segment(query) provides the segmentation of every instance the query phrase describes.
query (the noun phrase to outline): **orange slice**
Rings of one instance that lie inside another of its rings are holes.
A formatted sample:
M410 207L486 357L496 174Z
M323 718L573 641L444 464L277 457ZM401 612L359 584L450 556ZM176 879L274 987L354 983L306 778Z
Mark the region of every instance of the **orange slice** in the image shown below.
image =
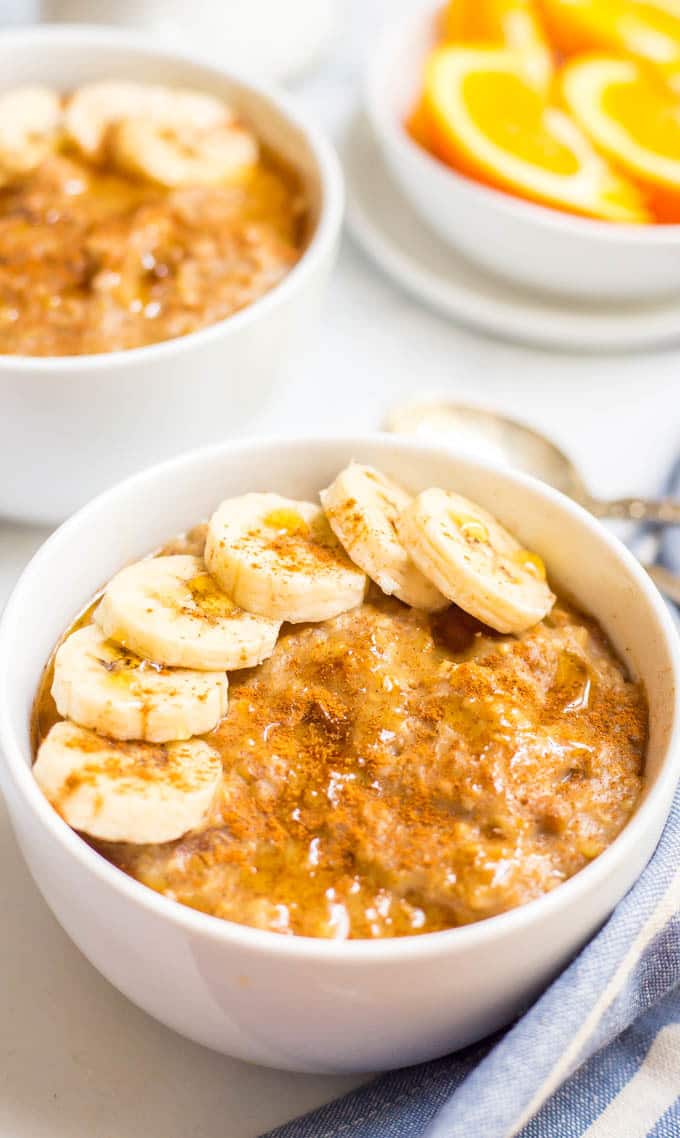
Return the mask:
M445 41L461 44L481 44L503 47L522 53L527 67L527 77L546 90L553 76L553 62L551 50L535 4L532 0L449 0L442 14L442 33Z
M676 0L541 0L541 8L553 45L566 54L587 50L620 51L639 56L663 67L680 68L680 3Z
M665 201L664 214L673 209L673 198L680 202L680 99L656 72L632 59L592 55L573 59L564 69L560 83L563 99L570 112L595 145L622 171Z
M429 150L434 149L434 142L431 119L425 100L421 97L405 121L406 129L413 139L422 147Z
M446 161L481 180L531 200L587 216L622 222L645 222L651 220L638 189L618 174L600 157L575 122L562 110L549 106L526 77L515 53L491 48L464 48L444 47L433 52L426 67L425 100L436 136L436 150Z

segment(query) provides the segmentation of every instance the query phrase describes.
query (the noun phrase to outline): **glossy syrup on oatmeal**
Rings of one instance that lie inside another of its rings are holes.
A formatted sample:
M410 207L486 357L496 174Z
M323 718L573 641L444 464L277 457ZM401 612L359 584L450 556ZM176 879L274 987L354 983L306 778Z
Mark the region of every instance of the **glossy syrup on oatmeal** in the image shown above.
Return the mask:
M341 938L375 938L429 932L477 921L541 896L581 869L611 843L633 813L642 785L648 714L642 687L630 681L597 623L560 599L549 617L519 637L498 635L454 607L432 618L374 591L363 605L323 624L285 627L272 657L256 669L231 673L229 714L207 738L221 753L224 771L221 790L203 827L176 841L151 847L91 841L100 853L124 871L166 896L215 916L282 933ZM50 699L48 670L36 707L36 745L58 716ZM162 552L201 552L202 528Z
M275 156L264 149L255 168L233 185L162 188L89 162L67 148L50 156L36 169L0 188L0 354L59 356L109 352L134 348L185 335L221 320L256 300L280 281L300 257L307 235L307 212L299 177Z

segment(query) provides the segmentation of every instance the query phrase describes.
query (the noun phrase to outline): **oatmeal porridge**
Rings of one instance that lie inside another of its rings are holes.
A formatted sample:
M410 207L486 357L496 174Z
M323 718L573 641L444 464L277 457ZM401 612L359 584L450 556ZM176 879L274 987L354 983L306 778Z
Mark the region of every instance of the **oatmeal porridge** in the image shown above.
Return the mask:
M540 558L521 547L489 514L457 495L427 490L415 498L370 468L349 467L321 497L325 509L268 495L247 495L222 503L209 523L118 575L62 645L46 674L36 705L37 777L56 809L109 861L152 889L205 913L280 933L334 938L378 938L436 931L478 921L538 898L579 871L609 846L633 813L643 782L648 715L643 689L631 681L597 622L548 589ZM119 701L121 723L143 704L147 718L129 731L115 729L97 699L92 660L107 682L108 710ZM154 741L148 723L171 701L170 725ZM138 796L150 821L141 832L125 813ZM86 671L81 646L67 659L69 641L90 635ZM123 776L131 778L127 799L118 793ZM167 838L179 811L178 836Z
M65 356L131 349L178 337L215 323L244 308L274 287L299 260L306 237L306 208L299 176L257 140L220 100L199 93L134 84L104 83L81 88L65 99L43 90L52 116L41 106L44 118L22 148L7 149L2 117L14 112L39 89L19 89L0 98L0 353L36 356Z

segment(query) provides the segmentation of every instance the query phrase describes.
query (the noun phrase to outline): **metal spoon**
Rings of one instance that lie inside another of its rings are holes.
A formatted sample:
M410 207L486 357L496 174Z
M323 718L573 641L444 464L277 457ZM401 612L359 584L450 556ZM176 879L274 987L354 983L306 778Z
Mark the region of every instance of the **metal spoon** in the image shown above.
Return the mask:
M591 494L574 464L558 446L535 429L495 411L459 403L431 400L400 405L389 412L384 428L391 432L443 438L453 441L466 453L487 458L533 475L571 497L597 517L660 524L680 524L680 501L667 498L652 499L639 497L630 497L611 500L600 499ZM658 587L676 602L680 604L680 576L658 566L645 566Z

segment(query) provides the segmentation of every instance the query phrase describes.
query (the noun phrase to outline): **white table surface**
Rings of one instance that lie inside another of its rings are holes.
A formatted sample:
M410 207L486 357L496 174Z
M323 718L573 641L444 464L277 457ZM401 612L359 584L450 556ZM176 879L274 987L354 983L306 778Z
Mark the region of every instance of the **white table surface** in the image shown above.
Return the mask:
M347 1090L359 1080L289 1075L245 1065L186 1042L133 1007L91 968L61 931L37 893L20 858L0 804L0 1138L242 1138L254 1138L267 1129ZM379 275L347 238L326 304L320 342L263 409L255 428L275 432L362 430L377 426L388 405L421 391L440 390L471 400L493 403L550 431L574 455L597 492L654 491L680 445L680 351L620 357L563 356L486 340L424 310ZM360 70L382 16L394 3L346 0L332 57L299 90L331 132L340 130L357 96ZM0 522L0 607L25 562L47 532Z

